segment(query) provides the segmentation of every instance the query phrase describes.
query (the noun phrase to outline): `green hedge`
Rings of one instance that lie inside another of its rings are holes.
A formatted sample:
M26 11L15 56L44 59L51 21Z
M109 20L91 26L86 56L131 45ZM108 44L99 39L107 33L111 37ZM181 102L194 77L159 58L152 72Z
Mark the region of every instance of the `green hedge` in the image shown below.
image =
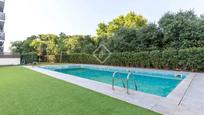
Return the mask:
M149 52L144 52L134 53L130 52L118 53L113 53L109 59L103 64L105 65L124 66L134 67L151 68L165 69L178 70L198 71L204 71L204 48L188 48L190 49L175 50L171 50L173 49L161 51L157 50ZM89 54L69 54L67 55L63 55L62 62L71 63L75 63L94 64L100 64L93 55Z
M36 53L34 52L29 52L31 53L26 53L21 55L21 64L27 64L32 63L38 61L38 57Z
M96 58L89 54L77 53L76 53L77 54L73 54L63 55L62 58L62 62L65 63L78 63L81 64L79 63L90 64L98 64L98 61L95 59Z

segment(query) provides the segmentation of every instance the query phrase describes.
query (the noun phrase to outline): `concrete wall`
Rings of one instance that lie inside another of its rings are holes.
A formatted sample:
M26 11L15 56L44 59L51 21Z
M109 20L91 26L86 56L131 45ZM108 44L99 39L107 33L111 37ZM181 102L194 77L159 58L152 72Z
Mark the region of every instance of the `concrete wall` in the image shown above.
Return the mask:
M0 58L0 65L19 65L20 63L20 58Z

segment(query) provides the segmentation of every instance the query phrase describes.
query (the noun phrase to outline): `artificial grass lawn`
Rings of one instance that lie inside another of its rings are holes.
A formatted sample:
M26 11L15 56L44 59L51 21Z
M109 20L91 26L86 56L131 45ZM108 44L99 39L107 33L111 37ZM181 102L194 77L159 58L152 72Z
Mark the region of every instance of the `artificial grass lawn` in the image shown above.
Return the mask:
M53 78L47 76L30 70L22 67L0 67L0 114L3 115L154 115L159 114L149 110L138 107L116 99L94 92L89 90L66 82Z

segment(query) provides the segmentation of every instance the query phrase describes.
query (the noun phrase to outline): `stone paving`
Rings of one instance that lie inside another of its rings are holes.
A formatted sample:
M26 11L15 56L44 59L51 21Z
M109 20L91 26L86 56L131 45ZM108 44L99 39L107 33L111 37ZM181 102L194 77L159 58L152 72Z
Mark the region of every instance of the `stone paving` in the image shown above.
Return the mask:
M177 112L174 113L177 115L204 115L204 74L202 73L197 73L193 80L192 81L185 95L178 108Z
M115 98L122 100L135 105L139 106L167 115L194 115L192 114L200 115L204 115L204 74L200 73L194 73L190 75L179 84L175 90L166 97L162 97L137 91L130 90L130 95L126 94L126 90L123 88L117 87L116 86L114 92L112 89L111 85L99 82L86 79L74 76L61 73L41 68L37 67L25 66L25 67L38 72L48 75L52 77L72 83L92 90L109 96Z

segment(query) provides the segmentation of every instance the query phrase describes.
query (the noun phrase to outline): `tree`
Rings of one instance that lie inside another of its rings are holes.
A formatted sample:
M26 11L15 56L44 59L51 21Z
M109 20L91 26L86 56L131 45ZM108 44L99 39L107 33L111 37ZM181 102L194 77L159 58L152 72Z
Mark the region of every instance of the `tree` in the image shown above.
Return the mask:
M109 45L109 49L114 52L130 52L139 50L140 44L141 46L139 39L138 41L137 30L135 29L126 28L123 28L119 29L119 30L115 32L114 37L113 35L112 40L110 44Z
M146 26L147 22L147 21L143 16L135 14L134 12L130 12L126 15L122 15L114 19L107 24L103 23L99 23L97 31L97 36L104 36L109 37L113 35L113 33L122 28L139 28L145 26Z
M31 46L29 45L33 42L32 41L38 38L38 36L33 35L29 37L27 37L27 39L23 41L23 45L22 46L23 50L23 54L26 53L33 52L36 50Z
M129 12L128 14L117 17L108 23L99 23L98 27L96 31L97 36L83 35L74 35L70 36L63 33L58 34L60 35L50 34L42 34L35 36L28 37L26 40L13 42L11 48L13 52L17 52L22 54L34 51L38 53L39 57L45 54L55 56L55 58L60 55L60 61L62 58L62 52L66 50L68 51L65 53L86 53L91 54L98 46L102 44L106 46L113 52L131 52L146 51L168 49L180 49L196 47L204 47L204 15L199 16L195 15L194 10L184 11L180 11L175 13L169 12L165 13L161 18L157 24L153 23L147 23L147 20L143 16L135 14L134 12Z
M110 44L109 45L109 49L111 49L111 51L122 52L144 51L148 50L161 49L164 47L163 44L163 34L160 29L161 28L158 28L156 24L153 24L151 23L146 26L142 27L138 29L132 28L122 28L114 33L114 35Z
M45 42L39 39L35 39L35 41L34 39L30 45L32 47L36 50L36 52L39 57L39 61L41 62L42 58L42 56L46 54L46 47L47 47Z
M95 43L94 39L90 36L89 35L85 36L79 35L74 35L76 36L72 36L65 40L65 46L68 50L69 53L91 53L95 50L96 46L95 48Z
M164 48L163 43L163 34L160 28L159 27L158 28L156 24L152 23L148 24L147 26L143 27L142 28L138 30L138 38L140 42L141 45L140 45L143 50L149 50L160 49Z
M23 41L13 41L15 42L11 42L11 47L10 48L13 53L17 53L22 54L23 50L22 44L23 46Z
M107 29L108 31L108 26L104 23L100 23L99 22L98 27L96 31L96 34L99 36L106 36L107 38L108 35L108 33Z
M193 10L186 11L182 11L182 9L180 12L174 13L169 12L164 15L159 21L159 26L162 30L164 34L164 40L166 47L170 47L179 49L180 48L185 48L192 47L196 44L192 43L195 41L193 40L198 40L200 39L199 36L200 33L198 33L199 26L197 22L198 21L198 17L195 14Z
M65 33L61 33L59 34L59 38L57 42L57 43L59 47L60 55L60 64L62 61L62 55L64 50L66 49L65 44L65 40L68 39L68 38Z
M11 47L10 48L13 53L25 54L30 52L34 52L35 51L33 47L29 45L31 44L33 40L37 39L37 36L33 35L29 37L28 36L26 40L20 41L11 42Z
M59 54L60 51L59 50L60 44L59 46L58 41L59 37L57 35L51 34L40 34L39 36L39 40L43 43L45 43L43 44L47 47L44 47L44 51L45 49L49 56L50 55L55 55Z

